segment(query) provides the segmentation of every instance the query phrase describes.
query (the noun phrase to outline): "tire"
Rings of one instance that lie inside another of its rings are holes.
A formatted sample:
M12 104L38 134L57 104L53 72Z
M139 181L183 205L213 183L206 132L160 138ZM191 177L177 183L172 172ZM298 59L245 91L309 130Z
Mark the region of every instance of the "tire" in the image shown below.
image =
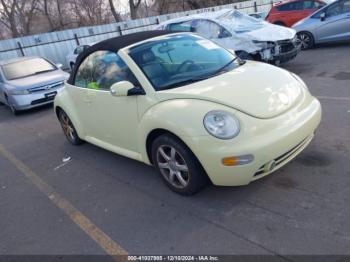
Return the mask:
M300 32L298 33L297 34L297 43L302 46L301 47L302 50L306 50L312 48L314 45L314 39L312 34L308 32Z
M19 112L16 108L11 105L9 105L11 111L14 116L16 116L20 113Z
M18 110L12 105L10 103L6 94L5 95L5 99L6 97L7 104L9 107L13 115L16 116L19 114L19 110Z
M277 25L281 26L286 27L286 24L280 21L274 22L275 25Z
M166 185L173 191L184 196L189 196L199 192L202 188L206 186L209 180L203 168L195 156L191 151L184 143L174 136L169 134L164 134L155 139L152 145L152 158L154 166L158 171Z
M84 141L80 139L77 133L75 128L67 114L62 110L60 110L58 114L59 121L66 137L69 142L74 145L79 145L83 143Z
M240 59L245 60L254 60L253 58L250 54L245 51L236 51L236 54Z

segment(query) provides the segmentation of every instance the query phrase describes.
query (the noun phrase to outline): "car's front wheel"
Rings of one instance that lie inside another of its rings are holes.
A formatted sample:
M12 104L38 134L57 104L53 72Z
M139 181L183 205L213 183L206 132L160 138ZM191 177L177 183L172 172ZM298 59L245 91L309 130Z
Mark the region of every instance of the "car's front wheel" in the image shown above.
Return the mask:
M152 146L152 158L154 166L157 168L163 180L169 188L177 193L184 195L193 195L202 189L208 183L208 178L196 157L186 145L176 137L169 134L164 134L155 139Z
M307 32L301 32L297 34L297 42L301 47L302 50L310 49L314 44L314 40L313 35Z
M19 111L10 103L8 98L6 94L5 93L5 97L8 105L10 109L14 116L15 114L15 116L18 115Z
M78 145L83 143L83 140L80 139L73 124L67 114L62 110L60 110L58 114L58 116L61 126L66 137L68 141L74 145Z

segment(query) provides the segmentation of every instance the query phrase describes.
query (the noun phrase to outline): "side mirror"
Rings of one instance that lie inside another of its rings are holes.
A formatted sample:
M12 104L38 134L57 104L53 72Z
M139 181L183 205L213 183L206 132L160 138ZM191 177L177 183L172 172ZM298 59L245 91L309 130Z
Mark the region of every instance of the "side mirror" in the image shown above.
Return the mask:
M135 87L131 82L127 81L121 81L116 83L111 86L110 91L111 95L117 97L129 96L138 95L145 95L145 91L140 87Z
M320 20L323 21L326 19L326 12L325 14L324 12L320 14Z
M60 69L63 67L63 64L59 63L55 65L57 66L56 67Z

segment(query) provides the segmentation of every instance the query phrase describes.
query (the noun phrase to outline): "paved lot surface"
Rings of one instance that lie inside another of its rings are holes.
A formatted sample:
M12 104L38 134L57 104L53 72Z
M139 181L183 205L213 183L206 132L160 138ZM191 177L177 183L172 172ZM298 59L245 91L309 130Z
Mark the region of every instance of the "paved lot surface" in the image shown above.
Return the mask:
M0 105L0 198L0 254L105 254L106 249L103 245L108 239L131 254L278 254L283 256L297 254L350 254L350 156L350 45L323 46L301 53L296 60L285 66L289 70L299 74L305 81L314 95L320 98L323 108L323 120L316 137L310 146L291 163L273 175L244 187L228 188L210 186L194 197L187 198L176 195L165 187L153 169L143 164L114 154L88 144L77 147L71 146L65 139L51 107L31 111L14 118L6 107ZM92 239L97 235L95 228L105 234L97 242ZM62 158L71 157L71 161L62 166Z

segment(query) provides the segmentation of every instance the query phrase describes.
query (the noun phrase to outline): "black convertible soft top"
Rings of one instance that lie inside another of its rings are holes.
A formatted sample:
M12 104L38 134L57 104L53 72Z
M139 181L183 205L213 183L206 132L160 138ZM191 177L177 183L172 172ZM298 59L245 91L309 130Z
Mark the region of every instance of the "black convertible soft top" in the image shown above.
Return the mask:
M108 51L117 52L121 49L130 45L152 38L159 36L170 34L175 32L163 30L155 30L151 31L147 31L129 34L128 35L120 36L108 39L100 42L88 48L77 57L75 65L71 73L67 83L73 85L77 69L78 69L80 65L85 59L89 55L97 51Z

